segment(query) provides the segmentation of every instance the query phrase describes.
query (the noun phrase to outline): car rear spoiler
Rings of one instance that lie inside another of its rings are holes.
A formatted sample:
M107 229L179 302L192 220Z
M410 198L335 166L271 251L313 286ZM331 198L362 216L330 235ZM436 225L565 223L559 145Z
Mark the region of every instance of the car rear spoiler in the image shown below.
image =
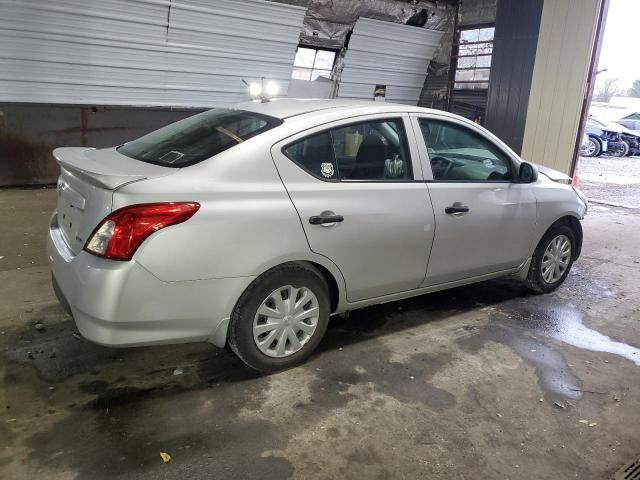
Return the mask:
M75 147L66 147L64 148L58 148L53 151L53 155L56 161L62 168L79 177L86 182L98 187L114 190L126 184L146 179L146 175L132 173L118 172L118 162L109 161L105 161L105 158L91 158L97 156L86 154L95 152L95 148Z

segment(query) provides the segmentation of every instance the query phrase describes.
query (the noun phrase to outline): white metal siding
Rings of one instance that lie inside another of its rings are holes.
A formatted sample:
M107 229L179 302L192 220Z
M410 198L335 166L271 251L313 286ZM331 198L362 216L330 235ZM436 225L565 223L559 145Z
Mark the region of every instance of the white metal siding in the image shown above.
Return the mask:
M572 158L594 40L601 0L546 0L544 4L526 121L522 152L521 156L525 159L568 173Z
M198 107L227 104L247 99L246 88L241 79L249 81L263 77L278 81L282 92L286 93L305 12L304 8L255 0L187 0L180 2L160 0L0 0L0 101L37 103Z
M345 58L338 94L339 98L352 98L373 99L375 84L387 85L386 96L387 101L416 105L423 87L428 65L433 57L443 32L364 18L360 18L356 23Z

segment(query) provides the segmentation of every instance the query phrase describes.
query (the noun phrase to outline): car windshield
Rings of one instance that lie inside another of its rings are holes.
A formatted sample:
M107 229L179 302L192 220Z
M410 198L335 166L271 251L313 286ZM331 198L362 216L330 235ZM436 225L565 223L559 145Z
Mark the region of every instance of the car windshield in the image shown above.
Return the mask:
M198 163L226 150L248 139L277 126L283 122L279 119L247 111L223 109L214 109L193 116L169 125L118 147L119 152L134 159L167 167L180 168Z

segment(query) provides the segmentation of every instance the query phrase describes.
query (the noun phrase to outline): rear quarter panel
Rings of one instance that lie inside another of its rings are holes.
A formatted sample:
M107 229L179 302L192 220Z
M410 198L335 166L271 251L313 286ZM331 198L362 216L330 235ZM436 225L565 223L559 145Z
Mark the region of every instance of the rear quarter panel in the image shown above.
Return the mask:
M258 275L278 264L293 260L309 260L324 264L335 275L337 271L335 265L326 265L327 260L310 252L299 218L269 155L270 136L261 141L259 136L199 164L185 168L169 178L161 178L133 183L117 191L114 197L114 209L130 204L175 201L195 201L201 204L200 210L185 223L166 228L155 233L144 242L136 253L134 259L160 279L166 281L178 281L251 276Z

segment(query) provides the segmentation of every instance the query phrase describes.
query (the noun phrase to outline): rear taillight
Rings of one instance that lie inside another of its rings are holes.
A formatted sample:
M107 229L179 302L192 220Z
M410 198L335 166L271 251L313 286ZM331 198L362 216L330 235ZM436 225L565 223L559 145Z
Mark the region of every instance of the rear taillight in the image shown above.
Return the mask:
M95 255L114 260L130 260L137 249L146 238L156 231L166 227L184 222L193 216L201 206L197 203L189 202L187 203L163 203L143 204L128 206L111 213L97 227L85 245L84 250Z

